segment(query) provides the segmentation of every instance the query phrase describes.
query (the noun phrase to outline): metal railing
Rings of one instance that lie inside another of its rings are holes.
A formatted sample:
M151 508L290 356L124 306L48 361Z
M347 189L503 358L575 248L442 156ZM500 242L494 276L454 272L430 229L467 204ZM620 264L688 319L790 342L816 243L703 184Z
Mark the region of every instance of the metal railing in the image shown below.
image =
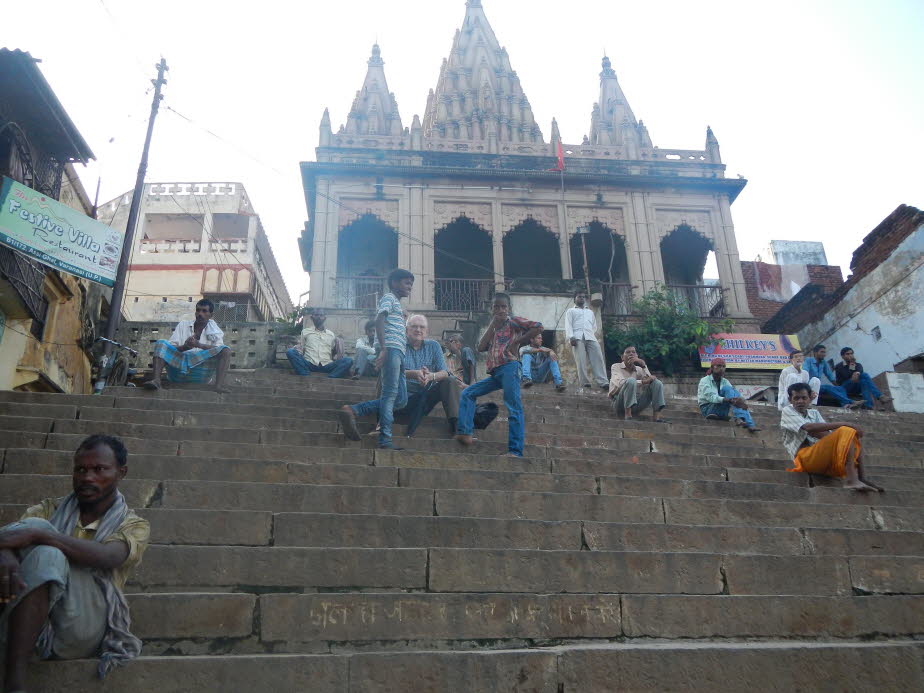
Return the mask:
M360 310L370 313L375 312L379 300L385 291L385 278L372 276L355 277L351 276L337 276L334 280L333 307L340 309L351 309Z
M715 285L672 285L667 287L671 294L676 298L687 305L693 312L702 317L725 317L726 311L722 287Z
M489 312L495 291L495 284L493 279L476 279L440 278L434 280L434 288L435 302L438 310L461 312Z
M603 304L602 311L604 315L623 316L627 316L633 314L632 304L633 298L632 285L619 283L607 283L605 282L601 284L603 299Z

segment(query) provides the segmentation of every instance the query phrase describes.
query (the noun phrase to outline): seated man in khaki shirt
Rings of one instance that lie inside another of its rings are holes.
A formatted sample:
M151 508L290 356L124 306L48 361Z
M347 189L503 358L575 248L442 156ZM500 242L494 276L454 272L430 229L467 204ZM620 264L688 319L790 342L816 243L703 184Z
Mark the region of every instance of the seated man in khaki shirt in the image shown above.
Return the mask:
M128 631L130 620L123 589L130 572L138 565L149 541L149 523L131 512L117 486L127 471L127 451L119 438L94 434L83 441L75 453L73 464L73 492L65 497L45 500L27 509L21 520L0 529L0 645L6 648L5 691L25 691L26 664L34 650L42 658L72 659L99 655L98 674L102 677L113 667L138 655L142 643Z
M660 414L665 406L662 382L651 374L644 360L638 357L635 346L629 346L624 349L621 362L614 363L611 367L609 395L613 400L613 407L619 416L628 421L636 414L651 406L654 422L668 423Z

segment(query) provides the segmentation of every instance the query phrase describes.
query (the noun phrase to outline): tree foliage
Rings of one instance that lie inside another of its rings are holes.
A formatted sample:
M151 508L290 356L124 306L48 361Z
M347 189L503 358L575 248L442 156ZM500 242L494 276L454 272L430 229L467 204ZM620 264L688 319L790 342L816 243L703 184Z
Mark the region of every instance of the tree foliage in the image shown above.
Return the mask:
M733 329L733 321L727 318L708 321L699 316L682 297L677 296L662 286L658 286L643 297L633 302L633 313L641 318L642 322L633 324L609 324L606 331L606 342L609 347L621 353L624 348L631 345L636 346L640 355L648 364L671 376L683 363L689 363L700 347L719 343L711 336L716 333L729 332Z

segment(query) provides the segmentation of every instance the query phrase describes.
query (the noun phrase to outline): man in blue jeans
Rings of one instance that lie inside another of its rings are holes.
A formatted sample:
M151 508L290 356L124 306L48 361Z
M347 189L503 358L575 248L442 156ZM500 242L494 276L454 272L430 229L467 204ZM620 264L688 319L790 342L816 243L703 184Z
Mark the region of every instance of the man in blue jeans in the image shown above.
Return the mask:
M518 358L518 349L542 331L542 324L511 315L510 297L499 292L494 298L492 311L493 317L478 346L478 351L487 352L487 365L488 377L466 388L461 395L456 439L461 445L472 446L476 398L503 389L505 405L508 411L508 456L523 457L525 425L520 395L520 385L522 368Z
M874 409L874 400L878 400L881 406L892 401L891 397L882 395L868 374L865 373L862 365L856 361L853 349L845 346L841 351L842 363L835 366L835 372L837 384L842 387L848 395L862 395L864 402L864 409L870 410Z
M378 343L383 346L374 362L381 374L381 398L352 405L345 405L337 412L343 433L350 440L359 441L360 437L355 417L378 413L380 428L378 444L379 449L397 450L392 441L392 429L395 411L405 407L408 399L407 384L404 371L404 357L407 346L407 335L403 311L400 300L410 295L415 279L412 273L403 269L395 269L388 276L389 291L382 296L377 307L376 332Z
M704 417L709 420L729 421L729 411L735 418L737 425L746 427L749 432L755 433L760 430L755 424L745 401L724 376L726 369L726 363L724 359L718 357L713 359L705 377L700 380L698 388L698 403Z
M835 373L826 360L826 346L818 343L812 350L812 357L805 362L805 368L811 378L817 378L820 383L820 397L827 397L836 401L838 405L845 409L852 409L862 404L852 401L843 387L834 384L836 379ZM830 384L824 382L824 377L829 380Z
M524 389L532 386L534 382L545 383L550 373L558 393L566 391L566 386L563 382L558 361L558 356L553 350L542 346L542 335L538 334L531 340L529 345L520 348L520 356L523 372L522 385Z
M348 377L353 363L352 359L343 355L342 344L330 330L325 329L326 314L323 308L313 308L310 318L313 325L304 328L301 334L301 346L290 348L287 352L287 356L295 372L300 376L309 376L312 372L328 374L328 378L343 378Z

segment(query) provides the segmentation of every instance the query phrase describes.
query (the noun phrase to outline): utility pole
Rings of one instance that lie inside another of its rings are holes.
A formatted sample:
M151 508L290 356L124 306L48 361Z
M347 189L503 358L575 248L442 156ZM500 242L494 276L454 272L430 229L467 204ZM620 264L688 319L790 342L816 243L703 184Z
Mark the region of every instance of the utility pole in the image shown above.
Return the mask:
M589 301L591 296L589 274L589 266L586 247L586 236L589 231L589 227L584 226L582 227L578 227L577 232L580 235L583 255L583 270L585 277L585 283L587 298Z
M126 285L129 264L141 201L148 162L148 157L155 119L162 99L161 88L167 83L164 77L169 68L163 58L157 66L157 78L150 81L154 86L154 95L146 135L124 236L122 250L113 291L105 337L110 340L114 340L121 320L121 312ZM105 341L104 355L109 355L113 345Z

